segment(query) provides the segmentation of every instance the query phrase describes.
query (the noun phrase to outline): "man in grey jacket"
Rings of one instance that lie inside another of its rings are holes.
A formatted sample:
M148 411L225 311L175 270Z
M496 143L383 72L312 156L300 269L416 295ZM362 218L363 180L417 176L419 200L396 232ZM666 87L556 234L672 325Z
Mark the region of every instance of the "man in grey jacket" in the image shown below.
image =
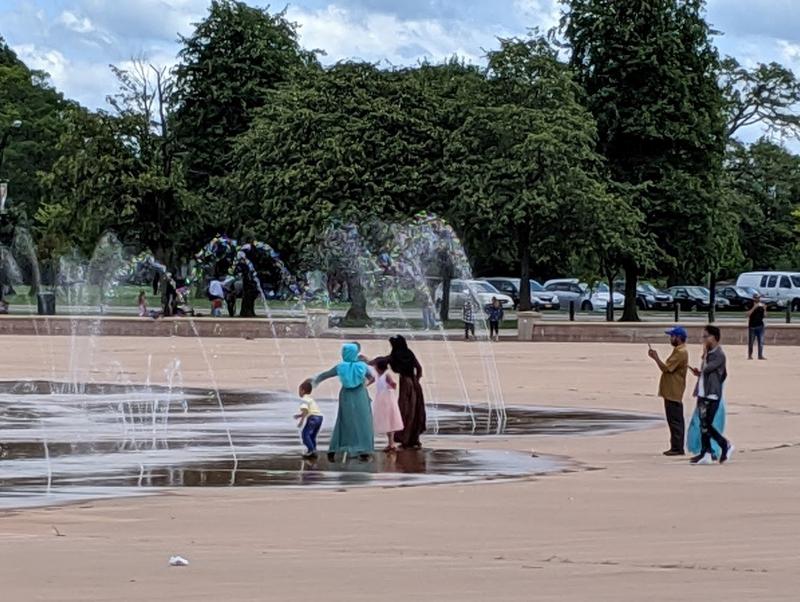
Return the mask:
M691 459L691 464L711 464L713 460L711 442L712 438L720 447L721 453L719 460L720 464L725 463L730 457L734 450L733 445L728 442L723 435L716 430L713 425L714 418L721 402L723 385L727 377L726 357L720 345L721 332L717 326L709 325L704 330L703 336L704 348L702 365L700 369L692 369L693 373L699 377L697 392L698 408L701 427L701 453Z

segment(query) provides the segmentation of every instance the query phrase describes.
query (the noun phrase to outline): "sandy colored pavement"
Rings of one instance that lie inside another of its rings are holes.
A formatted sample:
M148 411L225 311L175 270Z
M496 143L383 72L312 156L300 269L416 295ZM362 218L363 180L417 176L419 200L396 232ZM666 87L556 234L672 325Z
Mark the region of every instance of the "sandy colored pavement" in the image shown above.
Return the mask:
M160 496L0 514L0 601L208 600L213 601L373 601L385 599L437 601L747 601L800 600L800 377L796 366L797 348L769 348L769 362L745 362L742 348L728 348L731 377L729 384L729 434L740 450L729 466L694 467L659 454L667 445L667 428L607 436L508 438L481 444L569 456L584 467L576 472L517 482L407 488L334 491L262 489L191 489ZM98 381L144 382L148 368L155 383L169 362L179 356L185 384L279 389L335 362L337 349L334 341L266 341L111 338L86 339L5 337L0 377L89 378ZM657 374L643 347L631 345L501 343L493 347L507 403L618 409L661 413L661 402L654 397ZM428 394L443 401L460 398L459 372L476 401L485 394L483 360L476 344L421 343L416 347L426 366ZM166 560L174 553L191 559L189 568L169 568ZM369 341L367 354L382 352L382 346ZM322 395L336 394L328 384Z

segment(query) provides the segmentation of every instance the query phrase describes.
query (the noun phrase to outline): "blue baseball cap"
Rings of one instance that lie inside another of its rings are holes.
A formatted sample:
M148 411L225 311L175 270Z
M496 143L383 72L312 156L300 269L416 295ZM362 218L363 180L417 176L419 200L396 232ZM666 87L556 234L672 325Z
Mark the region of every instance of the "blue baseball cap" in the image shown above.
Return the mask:
M681 338L684 340L688 340L688 334L685 328L681 326L676 326L671 329L666 331L665 330L665 334L672 337L673 336Z

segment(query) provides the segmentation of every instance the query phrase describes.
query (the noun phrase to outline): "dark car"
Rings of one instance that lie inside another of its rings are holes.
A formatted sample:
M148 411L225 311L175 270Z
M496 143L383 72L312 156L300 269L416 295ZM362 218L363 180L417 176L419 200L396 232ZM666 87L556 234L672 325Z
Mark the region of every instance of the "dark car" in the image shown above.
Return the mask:
M531 306L536 310L556 310L560 309L560 301L556 294L546 291L538 281L531 279L530 284ZM495 287L501 292L506 294L512 298L514 302L514 309L518 308L520 299L520 295L519 291L521 283L521 279L517 278L503 277L488 277L482 279Z
M747 311L752 308L755 296L760 294L761 302L770 310L781 310L785 309L785 304L775 298L762 295L755 289L750 287L730 286L723 286L718 289L717 294L730 302L730 307L726 309Z
M637 283L636 298L637 307L642 310L671 310L674 305L674 300L671 294L667 292L658 290L655 286L647 282ZM624 295L625 291L625 281L615 281L613 290Z
M725 299L730 303L729 308L731 310L737 310L746 311L752 308L754 303L753 294L743 287L728 286L717 289L717 295Z
M706 311L710 309L710 292L707 288L699 286L674 286L668 290L682 311ZM716 309L721 310L728 309L730 305L729 301L721 296L717 295L715 302Z

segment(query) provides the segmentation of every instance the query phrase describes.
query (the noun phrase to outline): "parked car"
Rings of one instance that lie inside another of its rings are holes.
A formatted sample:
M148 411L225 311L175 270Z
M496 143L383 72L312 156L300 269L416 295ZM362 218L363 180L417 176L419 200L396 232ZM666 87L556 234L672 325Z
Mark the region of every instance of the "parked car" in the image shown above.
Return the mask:
M568 306L570 302L575 302L576 307L583 311L605 311L609 302L610 297L608 286L603 283L599 283L591 290L586 283L581 283L576 279L557 279L547 281L544 286L545 290L557 294L562 305ZM624 296L613 292L613 306L621 308L624 304Z
M768 310L783 310L787 306L784 302L768 296L762 295L759 291L754 288L748 287L741 287L729 285L720 285L717 290L717 294L723 298L727 299L730 303L729 309L745 311L750 309L753 305L755 296L759 295L762 303L766 306Z
M492 302L492 298L497 298L501 303L504 309L509 310L513 309L514 303L511 297L498 291L496 288L487 282L478 280L464 280L456 279L451 281L449 299L451 308L458 309L463 308L465 300L470 297L477 302L481 309ZM443 298L443 289L442 284L439 284L435 292L435 302L438 306L441 302Z
M531 306L537 310L556 310L560 309L560 301L557 295L546 291L538 281L530 279L530 286ZM520 292L521 278L495 277L489 277L483 279L501 292L511 297L514 303L515 310L519 306L520 298Z
M675 303L677 303L682 311L709 311L711 302L710 299L710 292L707 288L699 286L675 286L666 290L673 296ZM723 310L731 306L729 301L717 295L715 302L716 309Z
M754 295L747 289L743 287L729 286L718 288L717 295L725 299L729 302L729 309L744 311L748 310L754 305Z
M655 286L648 282L641 282L637 284L636 294L637 292L636 302L639 309L646 310L671 310L674 305L674 299L669 293L658 290ZM624 297L625 285L625 281L616 281L614 285L615 292L622 294Z
M760 295L761 301L767 308L769 310L785 310L787 304L785 301L779 300L771 296L761 294L757 289L749 287L740 287L748 293L753 299L757 293Z
M766 271L743 273L738 277L736 285L740 287L750 287L756 289L762 296L769 297L783 303L783 306L790 305L793 311L800 311L800 273L794 272L783 272Z
M572 302L576 308L580 309L589 296L587 290L579 285L578 281L568 280L550 280L545 283L544 287L546 291L557 295L560 302L563 306L569 307Z

